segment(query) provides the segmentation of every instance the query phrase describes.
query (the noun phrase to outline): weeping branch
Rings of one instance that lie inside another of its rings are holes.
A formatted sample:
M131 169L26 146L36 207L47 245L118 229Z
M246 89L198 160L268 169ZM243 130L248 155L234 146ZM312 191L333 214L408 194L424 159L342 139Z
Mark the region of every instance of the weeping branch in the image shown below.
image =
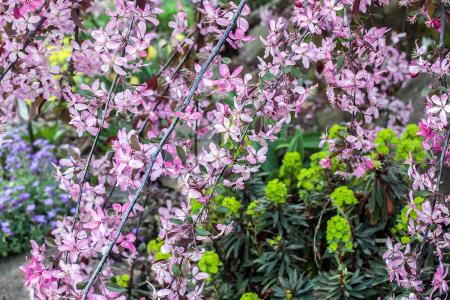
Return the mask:
M179 122L180 118L176 116L151 157L151 161L146 171L141 184L134 196L129 207L127 209L123 215L120 223L115 233L113 238L93 273L91 275L87 285L86 286L83 291L82 299L85 300L91 287L95 282L105 263L113 247L117 241L129 216L140 196L146 186L157 158L163 147L166 144ZM197 75L187 95L181 105L179 111L183 113L192 99L205 73L216 57L219 53L233 27L235 26L240 15L247 1L248 0L241 0L237 9L233 16L232 20L216 45L213 49L209 57Z
M444 144L438 163L438 167L436 181L436 189L431 197L430 202L432 210L433 211L436 203L436 199L441 197L440 192L442 173L443 168L446 154L448 150L449 146L450 136L450 125L448 125L445 136ZM445 6L443 1L439 1L439 7L441 20L439 40L439 54L441 62L445 57L445 41L446 17ZM428 248L429 244L428 236L429 232L429 226L427 226L425 232L424 237L424 241L421 245L418 255L417 273L419 277L421 271L426 252L427 251L423 251ZM446 76L441 79L441 87L447 87Z
M88 156L83 172L82 178L79 184L79 190L74 218L72 226L72 231L79 216L81 202L83 190L84 185L87 179L88 171L89 166L92 160L94 152L98 143L100 135L102 131L106 117L107 116L111 100L116 86L119 79L120 75L116 74L107 95L106 102L102 115L100 123L99 129L96 135ZM135 20L134 14L127 30L126 41L124 47L122 51L122 55L124 54L126 45L129 38L131 34L132 27Z

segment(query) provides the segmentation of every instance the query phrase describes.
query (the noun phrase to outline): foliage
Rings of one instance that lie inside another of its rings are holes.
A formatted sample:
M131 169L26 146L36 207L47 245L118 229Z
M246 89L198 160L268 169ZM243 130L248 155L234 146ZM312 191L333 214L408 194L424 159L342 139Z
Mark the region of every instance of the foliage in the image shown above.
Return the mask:
M381 215L389 216L386 207L381 202L386 200L383 195L376 194L376 186L370 184L374 178L378 178L379 185L386 190L407 188L409 182L407 178L407 169L402 161L392 161L382 157L378 157L382 163L386 163L384 171L389 173L396 169L396 180L383 180L377 168L369 169L361 178L344 181L336 176L346 166L335 157L333 164L338 167L328 169L328 165L319 163L329 159L330 154L327 150L311 154L291 176L298 179L298 185L291 190L289 197L285 197L287 190L281 180L285 174L278 172L279 178L271 179L262 172L254 181L266 182L266 186L254 183L255 188L245 193L238 193L232 196L246 206L247 215L234 216L233 221L236 225L236 232L214 247L222 258L223 268L209 285L219 287L219 294L227 298L243 290L251 290L268 299L355 299L381 297L388 297L396 287L386 286L386 271L378 266L382 265L383 239L390 232L396 232L398 226L379 220L373 225L366 216L371 214L370 199L375 196L375 201L385 208ZM309 188L301 174L314 168L317 182L322 182L322 189ZM393 194L394 202L398 204L396 212L400 219L403 212L402 203L406 204L407 200L403 194ZM287 151L282 158L281 166L291 159L301 157ZM389 153L395 155L396 143L385 143ZM379 149L375 148L370 156L375 157ZM334 126L332 131L339 132L339 127ZM285 201L274 201L274 196ZM342 134L335 134L335 138L340 138ZM380 132L376 136L382 136L386 133ZM257 189L264 189L263 194Z
M47 234L56 224L59 215L64 215L67 211L68 196L59 189L57 183L52 176L53 170L52 164L57 163L55 148L44 140L34 140L31 145L21 136L19 131L9 133L7 138L11 140L0 148L0 225L0 255L5 256L29 250L29 240L33 239L42 243Z

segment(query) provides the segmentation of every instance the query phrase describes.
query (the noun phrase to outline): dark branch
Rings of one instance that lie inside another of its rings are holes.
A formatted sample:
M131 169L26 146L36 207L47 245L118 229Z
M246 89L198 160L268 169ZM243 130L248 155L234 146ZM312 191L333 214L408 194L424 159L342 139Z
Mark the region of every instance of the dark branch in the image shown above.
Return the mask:
M157 147L151 158L151 162L146 171L141 184L139 188L136 192L131 203L131 204L123 215L120 223L114 235L113 239L104 253L99 263L90 278L87 285L83 291L82 299L85 300L90 289L96 280L104 265L113 247L117 241L130 214L144 189L150 177L152 170L157 158L163 147L167 142L175 129L180 119L179 119L178 115L174 120ZM247 1L248 0L242 0L234 14L231 22L226 29L224 33L212 51L209 57L202 67L200 71L197 75L188 94L183 101L179 111L184 112L192 99L205 73L213 61L219 53L233 27L235 26L240 15Z

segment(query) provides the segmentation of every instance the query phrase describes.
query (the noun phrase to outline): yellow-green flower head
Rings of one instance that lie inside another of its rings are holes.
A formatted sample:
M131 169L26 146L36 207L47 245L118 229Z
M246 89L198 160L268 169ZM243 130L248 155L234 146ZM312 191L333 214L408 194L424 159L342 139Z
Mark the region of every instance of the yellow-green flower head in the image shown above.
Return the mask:
M334 139L347 136L347 128L339 125L338 124L334 124L328 131L328 138L333 139Z
M47 47L50 51L49 61L51 66L59 65L62 66L66 66L69 60L72 55L72 48L70 45L70 39L69 37L65 37L62 44L61 48L57 48L54 46L49 46Z
M331 218L327 223L327 229L326 236L328 245L328 249L331 253L335 252L339 249L344 251L353 249L351 238L351 231L350 226L347 220L343 217L336 215Z
M315 190L320 192L323 188L325 183L323 179L323 175L324 175L322 167L315 165L305 169L305 168L301 170L297 177L298 184L297 185L300 190L302 189L310 192Z
M252 292L246 292L248 293L244 293L240 298L240 300L261 300L257 294Z
M388 154L390 150L389 146L397 145L398 143L398 139L396 134L392 129L388 128L384 129L382 129L378 132L374 141L375 145L376 143L376 148L377 152L381 154L386 155Z
M405 130L402 134L401 138L404 139L414 139L419 137L420 138L417 134L419 127L415 124L408 124L405 129Z
M311 162L311 166L312 165L316 166L319 165L320 160L324 159L329 157L329 152L327 151L318 151L320 152L313 153L309 158Z
M225 197L222 201L222 206L226 207L230 212L228 212L232 215L236 214L239 210L241 206L241 202L237 201L235 197Z
M288 192L286 185L282 182L277 179L270 180L266 187L265 190L266 199L270 201L270 202L282 204L286 202L286 199Z
M294 175L298 174L302 166L302 161L301 156L299 152L287 152L284 156L282 163L282 165L280 168L280 176L290 180Z
M130 280L130 276L129 274L125 274L123 275L119 275L115 276L115 279L118 286L125 288L127 288Z
M276 248L280 245L282 238L282 237L283 236L279 235L277 236L273 239L267 239L267 241L270 246L274 248Z
M210 274L214 274L218 272L218 269L222 264L219 257L217 253L213 251L206 251L201 258L198 263L198 266L201 271Z
M410 220L411 218L415 222L417 218L417 213L415 210L411 210L408 215L409 206L402 207L402 209L396 220L396 225L390 231L394 234L398 234L400 236L400 240L403 244L407 244L411 242L411 238L409 237L408 228ZM425 199L421 197L414 197L413 201L419 211L422 209L422 204Z
M379 170L382 166L382 164L377 153L376 152L372 152L366 157L371 160L373 164L375 169Z
M426 153L423 148L422 143L422 137L417 135L418 126L414 124L409 124L405 129L399 141L396 151L396 159L401 160L407 160L411 152L413 158L417 161L422 162L426 155Z
M251 202L250 202L248 206L247 207L246 214L250 216L257 216L261 214L263 212L258 210L257 211L258 206L258 202L255 200Z
M158 239L151 240L148 242L147 247L147 253L149 254L153 254L154 256L154 260L158 261L161 260L165 260L171 257L171 254L167 253L168 254L164 253L161 252L161 248L164 244L164 241L160 240L162 239L156 238Z
M421 161L425 158L426 152L423 150L422 141L419 137L415 139L401 139L398 146L397 147L396 152L396 156L395 158L399 160L407 160L410 154L411 153L413 157L416 161Z
M351 190L346 186L342 186L337 188L332 192L330 196L332 200L333 205L336 207L342 208L347 205L353 205L358 203L358 201L354 194L353 190Z

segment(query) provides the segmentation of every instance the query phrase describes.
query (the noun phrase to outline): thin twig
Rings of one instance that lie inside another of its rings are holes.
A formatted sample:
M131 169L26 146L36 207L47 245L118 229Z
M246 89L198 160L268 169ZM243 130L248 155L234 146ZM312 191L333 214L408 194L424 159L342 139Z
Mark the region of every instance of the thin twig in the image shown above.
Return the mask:
M36 145L34 144L35 140L34 132L33 129L32 120L30 119L27 124L27 128L30 140L31 149L33 154L35 153L37 149L36 150Z
M439 158L437 174L436 183L436 189L431 197L430 201L431 207L431 211L433 211L436 203L436 198L439 197L442 173L445 157L448 150L450 137L450 126L448 126L445 137L444 146ZM442 61L445 56L445 40L446 18L445 6L443 1L439 1L439 5L441 17L440 33L439 38L439 42L440 60ZM421 245L418 255L417 272L420 276L422 266L425 256L425 249L428 248L429 243L428 238L429 231L429 227L427 224L424 236L424 241ZM447 86L446 77L445 75L441 80L441 84L444 88Z
M96 280L104 265L111 251L118 239L129 216L145 187L149 179L154 165L159 154L178 124L180 119L177 115L174 120L158 145L156 150L151 157L151 162L147 169L140 186L136 192L132 200L130 205L125 212L111 242L106 250L83 291L82 300L85 300L90 289ZM232 20L226 29L224 33L212 51L211 54L200 70L196 77L188 94L183 101L179 111L184 112L194 95L204 75L209 67L220 51L233 27L235 26L247 0L241 0L241 1L236 11L233 16Z
M328 200L328 201L323 208L320 214L318 222L315 229L313 241L313 243L314 259L317 267L320 271L320 266L318 260L319 257L320 259L320 255L316 245L316 242L317 234L319 230L324 212L326 211L326 207L327 207L331 200Z
M74 218L72 226L72 230L79 216L79 211L80 209L83 190L84 185L86 181L88 173L88 169L98 142L106 117L108 111L111 98L113 92L117 83L119 76L120 75L116 74L110 89L108 93L105 106L103 111L99 129L95 137L93 145L91 147L85 166L83 170L83 175L81 180L79 184L79 190Z
M178 73L186 62L188 58L194 47L194 45L192 45L183 57L182 59L176 67L172 75L172 79L175 79ZM150 121L150 120L149 116L145 121L138 135L141 139L145 133L145 129ZM163 98L170 88L170 84L167 84L167 86L159 98ZM151 111L155 112L158 107L162 102L162 100L158 100ZM162 72L160 72L155 76L159 77L160 76Z
M99 129L97 133L93 144L91 148L83 171L83 175L81 180L79 184L79 191L77 199L76 209L70 231L73 232L79 216L82 197L83 188L86 181L88 172L87 172L100 136L109 108L110 101L116 85L120 76L117 73L108 92L105 106L103 111ZM126 38L124 47L122 51L122 56L125 52L125 48L129 38L131 34L131 30L135 19L134 13L127 31ZM68 256L67 252L64 261L67 262ZM59 278L57 285L59 287L61 281Z
M174 51L170 56L166 62L161 68L157 74L156 77L160 77L162 74L169 66L173 60L178 54L179 53L178 51ZM186 44L186 40L192 36L195 32L193 30L183 41L180 46L181 47L182 47Z
M73 222L72 227L72 231L79 216L80 209L83 190L83 187L86 181L88 173L88 169L100 137L109 108L112 96L120 76L119 74L116 74L107 95L106 102L102 115L102 118L100 124L99 129L95 137L94 142L91 148L83 171L83 175L79 185L79 190L76 208ZM124 53L126 45L130 36L131 32L132 26L135 20L135 16L133 15L129 26L127 30L126 39L124 47L121 53Z
M185 55L180 62L175 68L175 70L172 75L172 78L175 78L177 74L180 70L187 60L194 47L195 46L191 46ZM104 204L103 203L103 208L106 208L105 207L111 198L116 189L116 185L113 185L111 189ZM150 120L148 117L144 123L144 124L139 132L138 137L142 138L145 132L145 129L148 124ZM156 111L157 108L161 102L161 100L159 100L155 105L152 110L152 111ZM156 76L157 77L161 76L162 70L166 68L164 66L162 69ZM173 60L173 58L169 58L167 63L166 64L168 67L169 63ZM163 93L162 96L169 90L169 84Z
M136 230L136 240L139 244L139 238L140 228L143 217L147 203L150 197L150 194L148 194L145 199L143 206L143 209L140 214L137 225ZM136 257L133 261L130 271L130 278L128 290L128 294L130 299L131 299L133 287L133 282L135 266L136 266L137 259Z
M73 74L75 70L74 65L74 59L73 52L72 54L69 61L66 76L68 73L68 82L73 84L74 82L73 78ZM78 44L80 44L79 37L79 33L80 29L78 24L80 24L78 22L74 22L75 26L74 31L74 41ZM76 1L72 0L72 8L78 19L80 16L80 8L78 5L75 9L74 6L75 2Z
M438 164L438 175L436 181L436 192L432 196L430 201L431 207L431 211L433 211L435 206L436 201L436 197L440 197L439 196L441 181L442 171L444 163L445 157L449 147L450 135L450 127L449 125L446 134L444 144L444 148L441 153L440 158ZM418 265L417 269L419 274L421 269L425 254L424 250L428 247L429 243L428 238L429 231L429 227L427 224L424 236L424 241L421 245L418 255L419 259L418 260Z

